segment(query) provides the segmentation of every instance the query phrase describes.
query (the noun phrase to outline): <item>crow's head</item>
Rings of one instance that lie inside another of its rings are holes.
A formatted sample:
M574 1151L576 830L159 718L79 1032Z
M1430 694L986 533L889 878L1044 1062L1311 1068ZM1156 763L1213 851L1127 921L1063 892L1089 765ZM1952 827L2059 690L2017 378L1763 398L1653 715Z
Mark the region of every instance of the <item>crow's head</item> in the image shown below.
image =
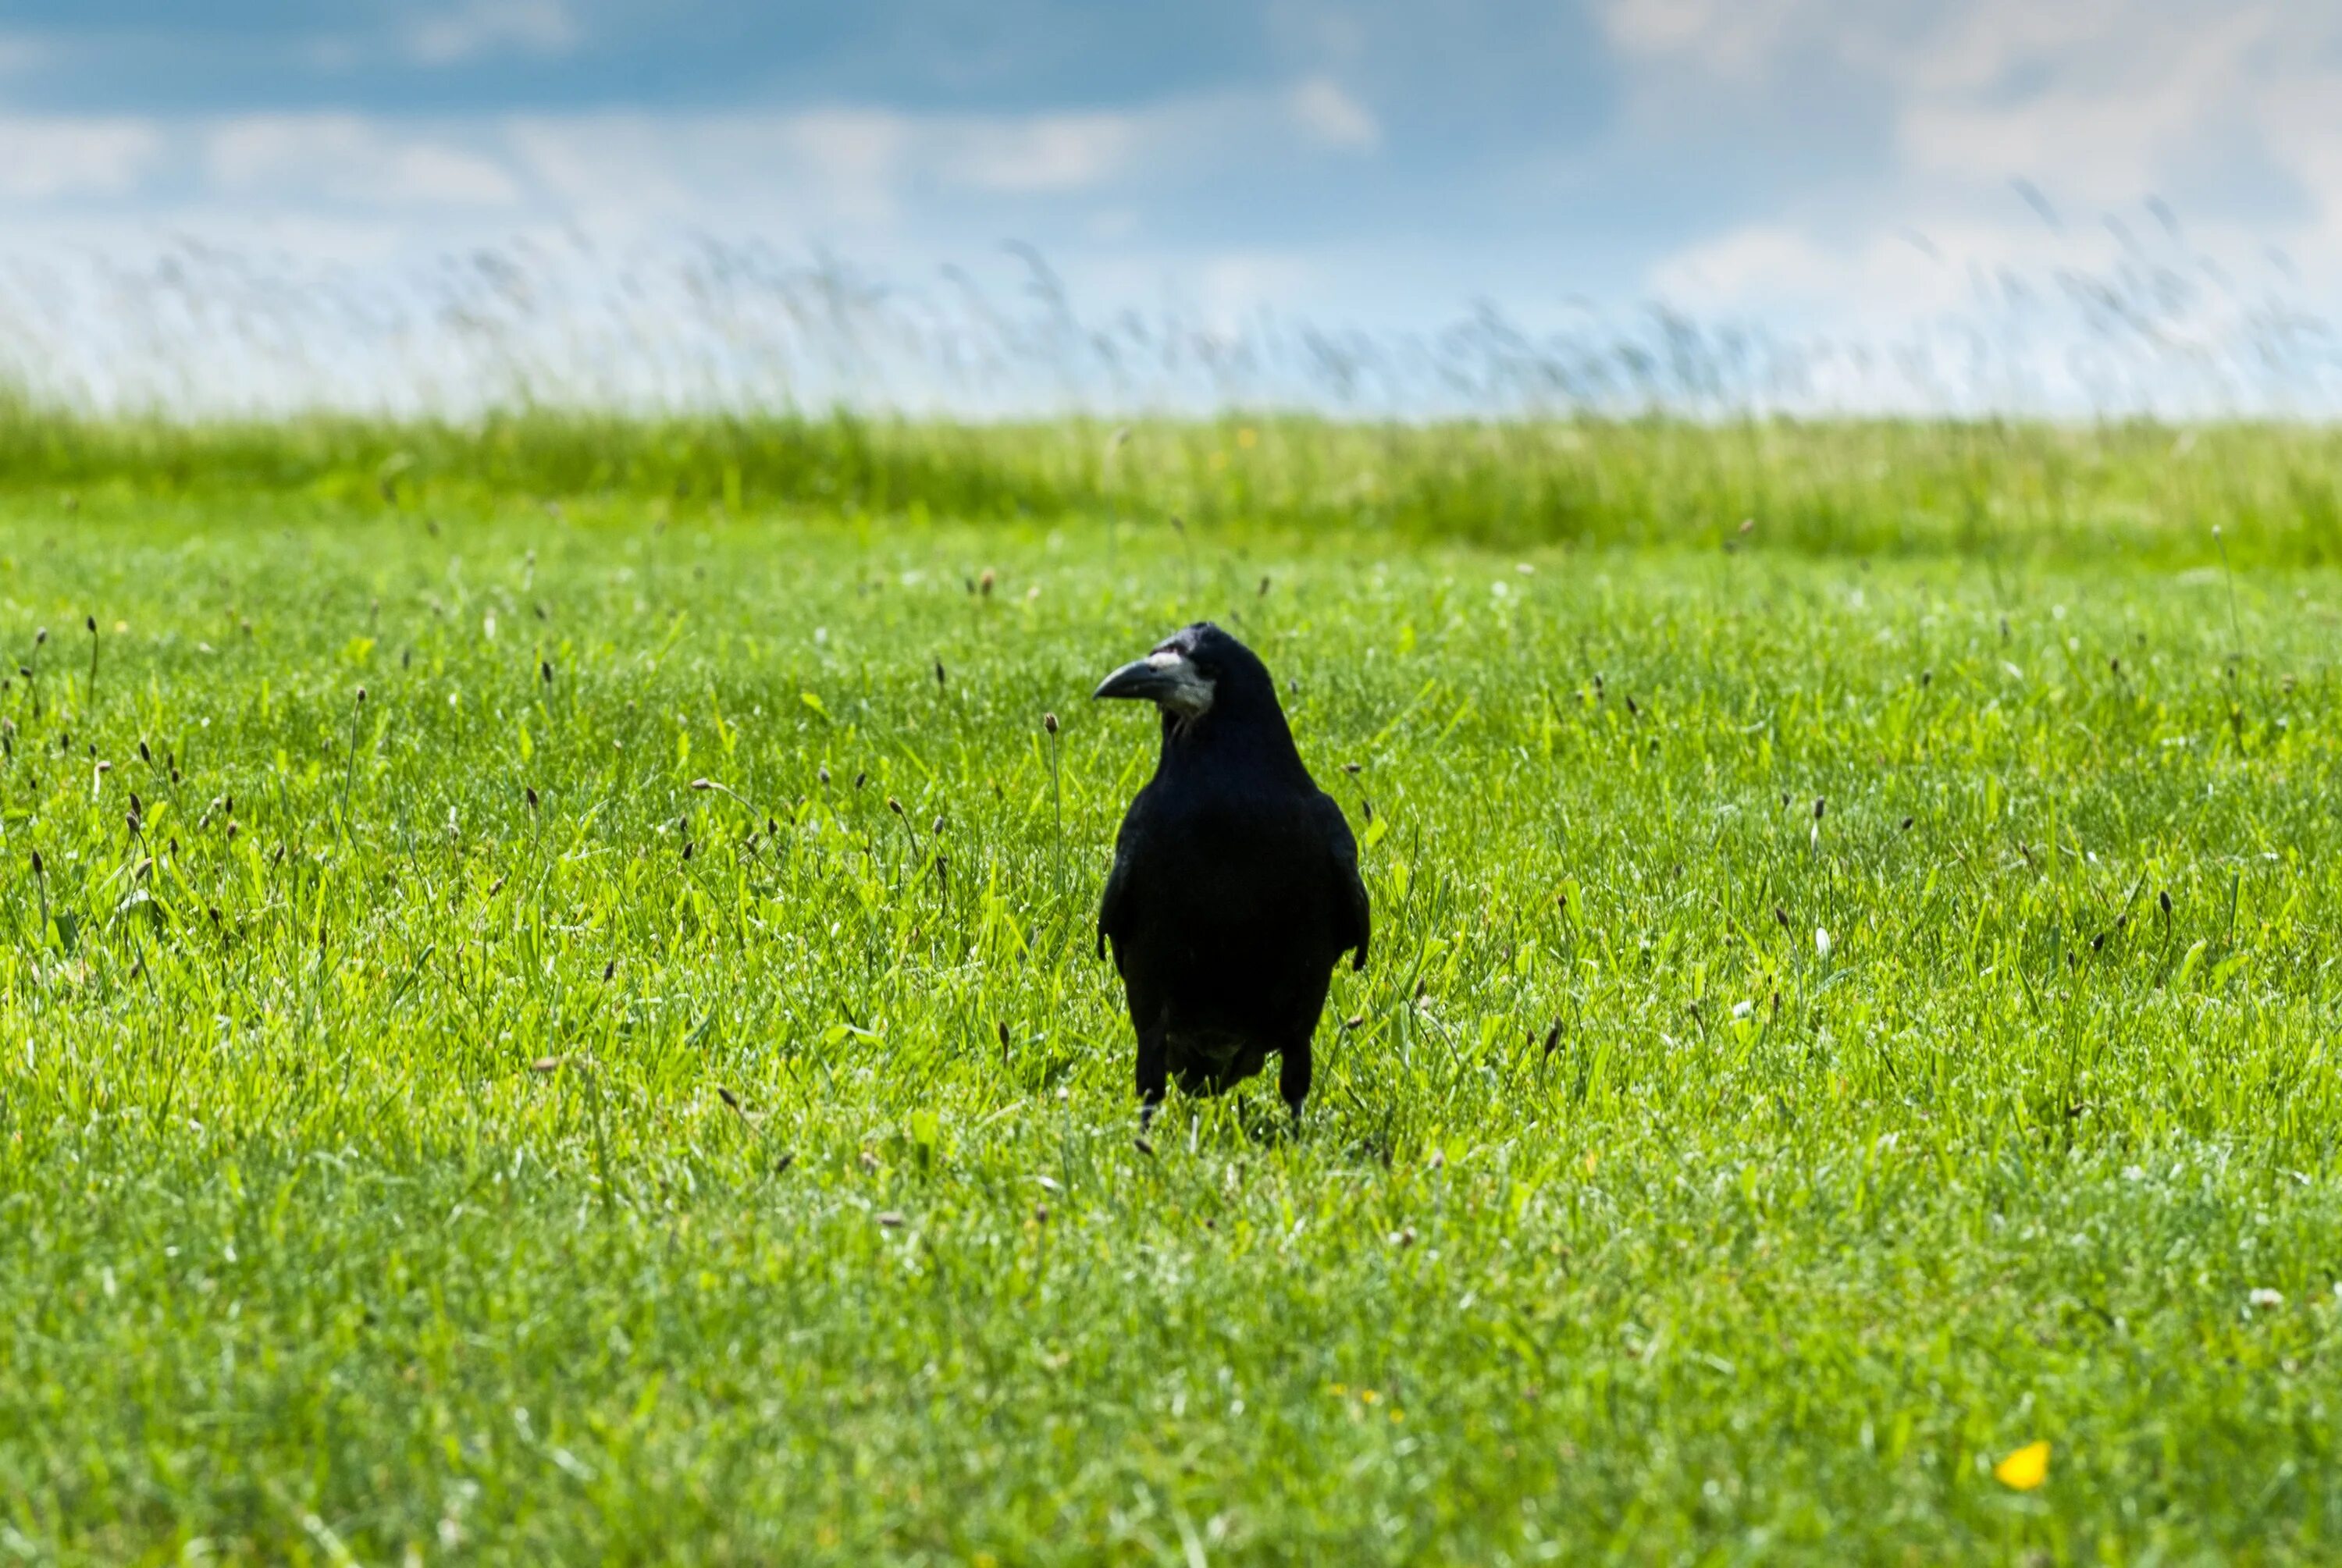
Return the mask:
M1161 709L1167 729L1183 731L1208 716L1226 718L1280 714L1272 680L1259 658L1236 638L1209 622L1188 625L1167 638L1145 658L1116 669L1096 690L1094 697L1150 700Z

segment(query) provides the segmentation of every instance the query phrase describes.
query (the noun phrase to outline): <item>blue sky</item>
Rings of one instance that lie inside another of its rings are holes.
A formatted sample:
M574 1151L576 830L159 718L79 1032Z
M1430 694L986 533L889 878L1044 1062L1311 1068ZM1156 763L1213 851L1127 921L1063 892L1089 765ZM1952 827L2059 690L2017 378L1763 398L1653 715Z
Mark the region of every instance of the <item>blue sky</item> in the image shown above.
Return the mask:
M2187 0L1618 0L1080 5L1062 0L916 0L854 5L706 0L355 0L332 7L269 0L13 0L0 11L0 248L130 254L176 233L360 266L526 233L563 233L624 246L697 232L829 251L898 276L930 276L940 263L996 268L1006 239L1036 245L1092 310L1173 297L1207 316L1268 308L1379 326L1431 325L1486 297L1532 325L1656 300L1708 317L1881 337L1971 306L1983 278L2119 267L2128 256L2217 278L2245 302L2280 289L2327 300L2342 251L2342 5Z

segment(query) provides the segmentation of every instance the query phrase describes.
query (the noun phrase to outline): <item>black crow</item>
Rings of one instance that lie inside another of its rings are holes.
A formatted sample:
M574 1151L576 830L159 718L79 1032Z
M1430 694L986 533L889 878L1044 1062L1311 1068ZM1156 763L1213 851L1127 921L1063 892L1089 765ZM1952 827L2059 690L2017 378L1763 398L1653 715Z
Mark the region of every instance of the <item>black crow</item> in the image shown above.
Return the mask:
M1178 631L1147 656L1109 674L1094 695L1153 701L1160 709L1162 741L1156 773L1135 798L1122 824L1098 918L1099 954L1110 940L1137 1038L1136 1085L1144 1116L1151 1116L1171 1077L1188 1094L1215 1094L1260 1071L1269 1053L1280 1054L1279 1092L1297 1118L1312 1081L1312 1039L1337 960L1346 951L1363 969L1370 938L1369 905L1352 834L1336 802L1316 786L1299 756L1267 668L1230 634L1204 622Z

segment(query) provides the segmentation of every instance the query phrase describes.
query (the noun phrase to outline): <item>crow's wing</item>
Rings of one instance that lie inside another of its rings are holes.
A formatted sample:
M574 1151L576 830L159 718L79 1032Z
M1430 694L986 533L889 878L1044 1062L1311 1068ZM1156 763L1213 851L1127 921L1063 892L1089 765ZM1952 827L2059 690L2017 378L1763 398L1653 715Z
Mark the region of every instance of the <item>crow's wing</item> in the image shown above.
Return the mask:
M1338 804L1332 796L1320 790L1314 803L1319 827L1327 848L1336 893L1336 935L1339 951L1354 951L1354 969L1363 970L1366 962L1371 934L1370 901L1360 873L1356 842Z
M1106 957L1106 944L1112 939L1117 950L1116 965L1120 970L1119 950L1125 945L1133 894L1133 865L1137 856L1137 844L1146 831L1146 793L1143 789L1126 814L1117 834L1115 855L1100 905L1096 931L1096 949L1099 958Z

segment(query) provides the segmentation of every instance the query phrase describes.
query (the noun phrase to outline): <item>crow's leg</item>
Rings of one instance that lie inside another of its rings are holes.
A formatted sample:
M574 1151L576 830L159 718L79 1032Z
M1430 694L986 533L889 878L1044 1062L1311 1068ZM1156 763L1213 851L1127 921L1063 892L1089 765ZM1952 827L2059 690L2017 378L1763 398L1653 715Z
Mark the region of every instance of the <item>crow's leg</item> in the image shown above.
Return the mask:
M1136 1076L1136 1091L1141 1103L1141 1130L1149 1126L1166 1093L1166 1029L1159 1024L1139 1027Z
M1311 1087L1314 1065L1310 1041L1306 1036L1282 1050L1279 1077L1279 1093L1291 1111L1296 1125L1299 1124L1304 1105Z

